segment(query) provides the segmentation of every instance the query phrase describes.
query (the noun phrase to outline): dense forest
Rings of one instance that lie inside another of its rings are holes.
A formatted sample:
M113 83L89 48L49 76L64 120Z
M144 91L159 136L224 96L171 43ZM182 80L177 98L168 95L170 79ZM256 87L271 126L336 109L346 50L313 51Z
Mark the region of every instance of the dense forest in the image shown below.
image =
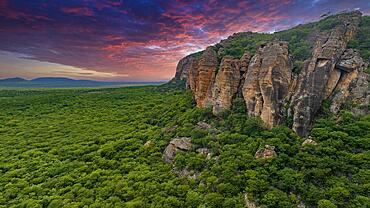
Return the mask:
M193 108L192 93L168 86L155 86L97 89L0 90L0 207L244 207L246 198L262 207L296 207L303 204L307 207L370 207L370 116L355 116L349 112L350 104L335 117L324 108L310 135L318 144L302 145L303 140L285 126L279 126L267 131L258 118L247 118L242 101L236 100L233 109L215 118L210 109ZM174 167L164 162L162 153L170 140L177 137L191 137L193 145L191 151L183 151L176 155ZM274 158L255 158L255 152L266 144L273 145L277 154ZM186 170L197 172L197 177L180 176L176 170ZM198 148L210 149L210 157L197 153ZM200 128L197 123L201 121L211 125L208 129Z

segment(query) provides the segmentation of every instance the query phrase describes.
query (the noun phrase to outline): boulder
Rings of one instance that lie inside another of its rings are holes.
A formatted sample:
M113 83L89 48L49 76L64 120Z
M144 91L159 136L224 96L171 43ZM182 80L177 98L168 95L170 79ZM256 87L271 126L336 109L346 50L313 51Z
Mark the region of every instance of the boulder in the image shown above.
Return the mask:
M198 148L196 151L207 158L207 159L211 159L211 151L207 148Z
M309 139L304 140L304 143L303 141L302 146L309 145L317 145L317 142L309 138Z
M335 67L339 70L341 70L349 73L362 67L365 63L361 57L357 50L351 49L346 49L343 54L342 54L340 59L339 62L336 63Z
M275 151L275 147L270 145L265 145L264 149L259 149L255 154L255 158L272 158L277 156L276 152Z
M203 121L201 121L197 123L197 127L204 130L208 130L212 128L213 127L209 124Z
M191 140L191 138L185 137L181 137L171 140L170 142L164 151L164 156L163 156L166 163L174 164L173 163L173 161L176 155L177 151L182 150L186 151L190 150L192 145Z
M174 172L178 174L181 177L189 179L193 179L193 180L197 179L200 175L200 173L196 171L192 170L189 170L185 168L185 169L180 170L178 171L174 170Z
M253 57L249 65L242 90L247 110L249 116L259 116L269 128L282 122L282 113L281 113L285 100L289 93L289 88L292 81L292 62L288 52L288 43L281 41L274 41L261 45L257 52Z

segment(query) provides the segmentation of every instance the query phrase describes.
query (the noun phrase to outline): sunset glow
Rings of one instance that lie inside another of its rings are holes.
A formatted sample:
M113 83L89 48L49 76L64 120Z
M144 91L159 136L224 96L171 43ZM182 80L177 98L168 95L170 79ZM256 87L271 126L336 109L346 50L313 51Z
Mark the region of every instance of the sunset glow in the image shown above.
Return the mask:
M74 78L84 78L100 80L125 81L165 81L171 79L174 75L177 62L185 55L202 50L208 45L216 43L221 39L239 31L272 32L282 30L299 24L316 20L323 14L329 12L334 13L344 10L352 10L358 8L365 14L370 14L370 4L369 0L345 1L323 0L302 1L284 0L243 1L217 1L213 0L203 1L133 1L129 0L103 1L94 0L80 1L54 1L50 2L37 0L0 0L0 78L11 77L20 77L31 78L43 76L62 76Z

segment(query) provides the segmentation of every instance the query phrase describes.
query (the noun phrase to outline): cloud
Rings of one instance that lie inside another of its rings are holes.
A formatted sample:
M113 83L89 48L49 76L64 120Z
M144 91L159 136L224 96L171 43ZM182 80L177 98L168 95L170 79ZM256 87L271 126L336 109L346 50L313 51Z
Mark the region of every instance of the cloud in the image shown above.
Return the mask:
M68 14L78 15L79 16L93 16L93 12L90 8L84 7L64 7L63 6L62 11Z
M257 1L253 0L247 1L242 0L226 1L206 0L174 1L152 0L154 1L134 0L121 1L117 0L105 1L100 0L80 1L65 1L59 0L47 2L37 0L33 1L20 0L16 2L4 0L0 2L0 50L24 54L28 55L27 60L35 60L69 66L81 69L94 71L96 76L104 77L104 79L143 80L168 80L174 75L177 62L182 57L192 52L198 51L236 32L243 31L266 32L284 29L297 24L314 20L329 10L334 13L345 9L359 8L365 11L369 11L370 5L366 0L352 1L336 1L332 0L320 1L267 0ZM114 77L105 76L95 72L110 74ZM77 76L77 72L69 76Z

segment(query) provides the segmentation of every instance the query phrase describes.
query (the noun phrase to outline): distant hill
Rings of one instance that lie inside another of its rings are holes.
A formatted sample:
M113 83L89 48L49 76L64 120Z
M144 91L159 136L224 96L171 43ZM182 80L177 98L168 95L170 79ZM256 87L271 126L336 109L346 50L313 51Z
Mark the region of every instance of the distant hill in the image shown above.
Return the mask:
M0 87L21 88L60 88L83 87L95 87L110 86L133 85L154 85L161 84L161 82L106 82L91 80L79 80L62 77L43 77L37 78L30 80L23 79L23 78L16 77L13 78L0 79Z

